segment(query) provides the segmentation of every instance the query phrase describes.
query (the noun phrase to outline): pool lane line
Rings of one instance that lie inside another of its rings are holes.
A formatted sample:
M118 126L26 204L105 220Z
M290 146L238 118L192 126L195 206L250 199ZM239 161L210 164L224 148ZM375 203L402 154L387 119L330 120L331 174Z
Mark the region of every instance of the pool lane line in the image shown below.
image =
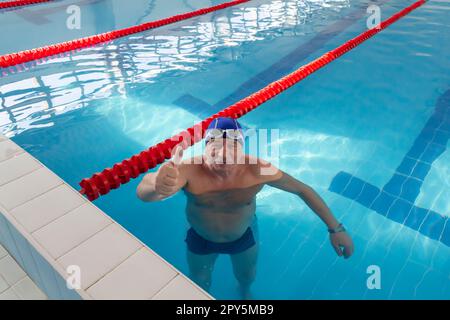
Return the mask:
M382 22L376 27L368 30L338 47L326 53L320 57L247 97L187 129L121 162L116 164L111 168L106 168L101 172L84 179L79 183L81 187L80 193L84 194L91 201L97 199L100 195L104 195L126 183L160 164L172 157L172 151L179 146L185 149L197 142L202 140L205 131L211 121L218 117L224 117L239 118L276 96L351 50L419 7L426 3L426 0L419 0L398 12Z
M252 0L234 0L213 6L200 9L190 12L180 14L166 18L130 27L107 32L100 34L51 45L24 51L4 55L0 56L0 68L5 68L47 57L60 54L74 50L81 49L120 38L145 31L199 16L251 1Z
M292 71L296 64L300 62L321 48L325 43L341 33L341 32L361 18L366 12L365 8L360 8L355 10L340 20L323 29L320 33L306 43L302 44L293 51L263 71L242 84L242 85L227 97L215 104L211 105L189 94L181 96L173 102L175 104L201 117L206 117L212 113L216 112L260 89L266 85L278 79L279 77ZM59 55L32 61L28 63L8 68L0 69L0 78L21 72L29 70L47 61L52 58L62 58L70 55L70 51ZM53 7L37 10L40 17L45 19L46 14L53 12L60 7ZM390 0L374 0L371 4L382 5ZM105 0L87 0L78 4L94 3ZM73 51L80 51L80 48Z
M37 60L33 60L29 62L12 66L8 68L0 68L0 78L6 77L13 74L17 74L21 72L28 71L52 59L68 57L74 52L79 52L85 48L81 48L52 56L42 58ZM27 19L26 15L38 15L41 21L47 20L46 15L57 12L60 12L64 6L53 6L40 9L42 8L31 11L27 11L27 9L23 9L16 13L17 15L23 17L21 18ZM80 6L90 5L95 4L100 2L109 1L107 0L81 0L71 3ZM103 45L111 43L113 41L109 41L102 43Z
M253 92L258 90L294 70L295 66L318 50L322 49L325 44L337 36L360 19L366 14L366 7L362 7L352 11L341 19L324 28L312 38L305 43L301 44L288 54L260 72L244 82L235 90L223 99L212 105L199 98L187 93L180 96L172 103L202 118L242 99ZM382 5L389 1L388 0L370 2L371 4Z
M8 8L19 7L36 4L41 3L54 1L52 0L18 0L16 1L0 2L0 9L4 9Z
M335 176L329 186L329 190L358 203L393 221L408 227L431 239L439 241L450 247L450 228L449 217L434 211L419 207L415 205L425 178L428 174L434 161L446 151L448 142L450 138L450 88L438 98L434 112L428 120L397 168L391 178L381 189L346 172L342 171Z

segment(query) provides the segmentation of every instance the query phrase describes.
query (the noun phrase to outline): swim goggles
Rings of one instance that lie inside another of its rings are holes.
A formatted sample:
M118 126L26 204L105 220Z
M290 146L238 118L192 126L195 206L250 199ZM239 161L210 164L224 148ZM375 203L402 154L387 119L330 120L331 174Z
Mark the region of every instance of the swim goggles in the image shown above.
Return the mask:
M212 129L208 129L205 134L205 138L206 142L207 143L214 139L226 139L224 138L231 139L237 141L242 145L244 144L244 137L241 129L221 129L216 128Z

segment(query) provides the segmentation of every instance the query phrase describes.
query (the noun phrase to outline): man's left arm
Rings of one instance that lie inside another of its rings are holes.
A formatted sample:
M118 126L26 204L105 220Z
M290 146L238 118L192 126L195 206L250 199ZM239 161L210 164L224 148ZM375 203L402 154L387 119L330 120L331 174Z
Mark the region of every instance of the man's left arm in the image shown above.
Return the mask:
M276 174L272 176L266 184L279 189L298 195L319 217L327 226L330 233L330 240L333 247L338 255L347 258L351 256L354 250L353 242L349 235L345 231L342 226L337 220L321 197L309 186L294 178L280 170Z

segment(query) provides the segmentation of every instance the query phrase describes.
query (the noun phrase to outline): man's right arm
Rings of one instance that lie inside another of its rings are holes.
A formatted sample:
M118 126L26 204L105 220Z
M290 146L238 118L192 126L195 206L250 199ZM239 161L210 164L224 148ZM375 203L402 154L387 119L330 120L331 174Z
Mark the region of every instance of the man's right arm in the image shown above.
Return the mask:
M162 195L157 193L156 190L156 177L158 173L156 172L151 172L153 173L146 174L137 188L137 195L139 199L145 202L149 202L162 200L163 199Z
M143 201L149 202L162 200L171 196L177 192L186 185L187 181L184 171L183 165L176 165L172 162L168 162L160 167L158 171L146 174L137 188L137 197Z

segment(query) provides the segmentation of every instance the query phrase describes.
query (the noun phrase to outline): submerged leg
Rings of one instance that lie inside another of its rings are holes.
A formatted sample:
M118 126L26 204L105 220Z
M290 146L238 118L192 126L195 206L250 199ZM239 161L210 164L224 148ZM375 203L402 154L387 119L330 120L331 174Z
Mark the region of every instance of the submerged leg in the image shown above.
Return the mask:
M230 255L233 267L234 274L239 283L241 292L242 298L247 300L252 299L250 291L250 287L254 280L256 275L256 271L258 251L258 244L256 244L248 249L240 253Z
M219 254L208 254L202 255L196 254L187 249L187 259L189 267L190 273L190 278L206 291L208 291L210 287L211 283L211 277L214 265L217 258Z

